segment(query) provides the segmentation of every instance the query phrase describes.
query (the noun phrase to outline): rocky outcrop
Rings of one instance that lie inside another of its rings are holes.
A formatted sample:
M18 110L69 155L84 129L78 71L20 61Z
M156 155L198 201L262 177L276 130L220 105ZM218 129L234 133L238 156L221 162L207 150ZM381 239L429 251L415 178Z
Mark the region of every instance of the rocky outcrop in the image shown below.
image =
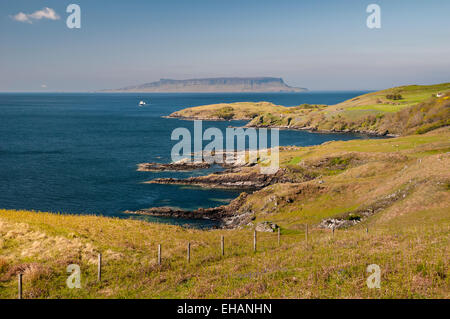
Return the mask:
M177 209L179 208L165 207L156 207L134 211L124 211L128 214L153 216L158 217L165 217L189 219L205 219L218 221L221 228L236 228L243 224L246 224L252 220L254 215L252 211L242 212L240 210L249 194L246 193L241 193L239 197L230 202L230 204L211 208L200 208L192 211Z
M232 164L219 164L225 167L230 167L224 171L211 174L204 176L190 177L185 179L165 178L159 178L152 180L146 183L189 185L193 185L210 188L224 188L248 190L255 190L263 188L273 183L286 182L290 182L285 170L281 169L275 174L262 174L254 163L241 163L237 162ZM201 208L191 211L170 207L155 207L133 211L126 211L125 213L129 214L188 219L206 219L218 221L221 228L235 228L247 225L254 219L254 212L244 207L244 203L248 193L242 193L239 197L230 202L230 204L211 208ZM180 171L184 170L208 168L210 164L206 162L195 162L182 161L167 164L153 163L143 163L138 165L138 170L143 171ZM268 231L269 225L259 226L259 231ZM216 155L225 158L225 152ZM235 156L238 153L233 152Z
M207 188L245 189L252 190L260 189L272 184L282 182L288 182L292 181L284 174L285 170L281 169L275 174L261 174L257 168L237 168L233 169L229 169L222 172L217 172L206 176L190 177L185 179L167 178L160 178L154 179L146 183L157 184L194 185Z
M273 232L279 228L280 227L276 224L269 221L263 221L265 222L258 223L255 228L256 231L261 232Z
M371 204L350 212L341 215L340 217L324 219L318 226L320 228L327 228L331 229L336 228L344 228L355 225L366 219L371 216L387 208L392 205L396 202L405 198L413 189L417 185L410 181L410 183L403 188L393 193L379 199Z
M208 208L202 208L192 211L184 210L176 208L168 207L155 207L133 211L124 211L128 214L143 215L161 217L181 218L186 219L205 219L216 220L220 221L224 217L223 214L225 211L224 206L218 206L220 207Z
M200 169L205 169L211 166L208 162L195 162L181 161L179 162L169 163L165 164L161 163L144 163L138 164L137 172L138 171L158 172L163 171L188 171Z
M247 167L255 166L257 162L248 162L244 160L240 160L241 158L245 158L246 154L250 156L251 153L258 152L256 151L228 151L218 150L220 151L202 152L201 156L201 160L196 160L192 161L192 159L196 159L197 153L190 153L191 156L175 162L167 163L159 163L153 162L137 164L137 171L159 172L164 171L170 172L179 171L187 171L205 169L209 168L215 164L224 168L237 168L246 166Z

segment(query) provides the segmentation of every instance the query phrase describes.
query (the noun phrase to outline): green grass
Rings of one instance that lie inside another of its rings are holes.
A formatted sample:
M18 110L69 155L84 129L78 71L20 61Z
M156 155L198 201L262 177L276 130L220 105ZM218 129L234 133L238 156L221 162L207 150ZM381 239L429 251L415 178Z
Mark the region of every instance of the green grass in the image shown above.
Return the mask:
M294 165L298 164L301 160L302 158L299 156L293 158L286 164L289 165Z
M71 231L78 230L77 225L92 233L83 240L94 243L99 250L108 248L123 251L119 259L105 258L102 283L96 282L96 265L76 259L67 259L68 251L62 251L45 260L35 256L28 258L18 257L13 260L3 257L7 261L1 272L3 276L17 264L33 262L41 266L24 272L24 298L271 298L448 298L448 261L443 253L448 245L449 214L442 210L424 210L399 217L388 223L376 220L352 229L336 231L333 239L330 232L314 229L310 231L308 246L306 246L303 232L283 231L281 246L277 246L275 234L258 234L258 253L252 253L252 232L236 231L185 232L178 228L159 226L159 232L170 235L170 240L159 240L157 235L151 235L153 226L143 222L116 220L98 217L86 219L80 215L64 218L68 225L64 227L58 220L62 216L10 211L2 211L2 220L14 225L22 220L34 220L36 230L43 226ZM65 271L66 265L74 262L81 265L82 289L68 289L65 284L68 275ZM366 285L366 267L371 264L378 264L382 270L381 289L369 289ZM3 278L1 282L0 298L15 298L17 291L15 275L9 279ZM158 267L155 263L157 241L163 244L163 265ZM186 262L184 249L187 241L194 242L190 265ZM219 238L222 233L226 239L226 254L222 259L219 255ZM130 245L129 240L146 244ZM107 236L112 242L105 243L103 236ZM365 225L369 227L369 234L365 234ZM149 236L156 243L148 242ZM130 227L140 231L130 231Z
M351 112L359 110L363 110L378 111L382 113L390 113L397 112L406 107L411 106L409 105L390 105L377 104L373 105L367 105L351 107L347 108L346 110Z

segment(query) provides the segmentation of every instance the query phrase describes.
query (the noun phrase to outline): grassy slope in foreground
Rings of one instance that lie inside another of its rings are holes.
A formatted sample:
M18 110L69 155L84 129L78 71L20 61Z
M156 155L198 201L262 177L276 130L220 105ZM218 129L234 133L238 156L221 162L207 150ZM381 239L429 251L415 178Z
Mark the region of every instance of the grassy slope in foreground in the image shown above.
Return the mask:
M447 127L423 135L384 140L358 140L343 142L331 142L318 146L303 148L286 148L281 151L282 166L291 174L302 174L312 169L317 175L315 179L302 183L275 184L250 195L246 205L255 212L256 221L273 220L282 227L282 240L278 247L275 233L258 233L258 253L252 253L252 231L248 229L203 231L137 221L91 216L74 216L22 211L0 210L0 298L15 298L17 294L17 273L24 272L24 297L29 298L196 298L250 298L415 298L422 297L449 298L448 286L449 282L448 257L450 217L450 132ZM408 190L402 197L356 226L337 230L333 239L330 231L315 227L322 218L341 216L400 190ZM82 272L82 289L67 289L65 282L67 278L66 266L73 263L80 264ZM381 266L381 289L368 289L366 268L370 263ZM105 263L102 283L96 282L96 254L99 250L103 253ZM305 247L303 223L310 223L309 244ZM156 260L158 244L162 244L163 264L158 266ZM225 257L220 256L220 235L225 235ZM191 242L191 263L186 263L186 244Z
M438 84L440 85L423 86L413 85L393 88L356 97L350 100L332 106L320 105L302 105L294 107L279 106L268 102L248 102L208 105L188 108L171 114L171 117L198 119L229 120L233 119L250 120L249 126L258 127L280 127L326 131L355 132L362 132L380 135L390 134L395 135L403 135L426 131L449 124L450 112L449 101L450 83ZM434 96L441 92L447 92L445 96L439 97ZM392 97L400 95L401 99L392 99Z

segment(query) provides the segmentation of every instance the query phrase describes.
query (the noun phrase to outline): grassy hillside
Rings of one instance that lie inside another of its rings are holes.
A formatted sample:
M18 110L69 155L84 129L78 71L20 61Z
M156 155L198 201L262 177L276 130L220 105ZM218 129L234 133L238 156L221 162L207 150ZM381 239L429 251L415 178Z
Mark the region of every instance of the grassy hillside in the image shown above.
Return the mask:
M224 103L193 107L172 113L169 117L178 117L190 119L226 120L236 119L237 120L250 120L262 114L270 112L284 112L288 109L283 106L278 106L268 102L239 102L235 103Z
M331 142L311 147L286 147L281 150L282 169L294 177L310 176L305 182L275 184L249 195L241 210L253 212L254 222L271 221L281 226L281 246L277 244L276 233L258 233L257 253L252 252L252 225L241 229L203 231L137 221L91 216L76 216L20 211L0 210L0 298L15 298L17 293L17 273L24 272L24 298L210 298L214 297L235 298L449 298L448 254L450 226L450 129L442 128L425 134L392 139ZM322 220L330 217L351 220L362 219L355 226L337 229L333 238L331 230L318 227ZM82 289L68 289L65 284L67 277L66 266L73 263L80 264ZM380 289L368 289L366 267L371 264L378 264L382 272ZM96 282L96 256L101 250L105 262L102 282ZM157 265L157 244L162 244L162 266ZM220 235L225 236L225 257L220 255ZM191 242L191 263L186 262L186 245ZM308 245L304 233L305 223L309 224Z
M435 128L448 125L450 116L450 83L427 86L413 85L393 88L356 97L350 100L331 106L306 104L294 107L285 107L266 102L250 103L252 102L208 105L190 108L173 113L171 117L178 117L221 120L240 119L251 120L248 126L261 127L283 127L324 131L357 132L362 132L381 135L387 134L396 135L405 135L413 133L422 133ZM442 92L443 96L437 97L438 93Z
M357 140L345 142L333 142L311 147L284 147L280 153L281 168L285 170L285 175L290 176L293 181L305 181L300 183L286 183L272 185L250 195L241 211L255 211L256 221L269 219L285 228L302 230L304 222L319 223L323 218L340 217L347 218L350 214L360 218L365 209L378 208L382 202L382 209L398 206L405 210L406 201L415 200L415 209L425 209L433 205L430 200L439 194L443 196L441 204L450 205L448 189L450 178L450 129L444 128L424 135L381 140ZM392 202L384 203L383 199L393 197ZM400 199L393 196L398 192L403 193Z

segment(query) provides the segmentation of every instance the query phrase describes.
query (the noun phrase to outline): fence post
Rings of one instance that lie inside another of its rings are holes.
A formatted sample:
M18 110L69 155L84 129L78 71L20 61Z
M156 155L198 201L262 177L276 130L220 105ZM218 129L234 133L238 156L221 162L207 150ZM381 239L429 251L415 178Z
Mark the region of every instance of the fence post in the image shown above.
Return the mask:
M221 239L221 255L224 256L224 237L222 234Z
M256 230L254 230L253 247L254 252L256 252L257 248L257 239Z
M368 234L369 230L367 226L366 229L366 234Z
M159 244L158 247L158 265L161 265L161 244Z
M306 228L305 229L305 236L306 246L308 243L308 224L305 224Z
M98 255L98 279L99 283L101 281L102 261L102 255L100 252Z
M19 273L18 276L18 299L22 299L22 278L23 274L21 273Z
M187 249L187 261L189 264L190 260L190 242L188 242Z
M280 234L281 236L280 231L280 227L278 227L278 237L277 235L278 239L278 247L280 244Z

